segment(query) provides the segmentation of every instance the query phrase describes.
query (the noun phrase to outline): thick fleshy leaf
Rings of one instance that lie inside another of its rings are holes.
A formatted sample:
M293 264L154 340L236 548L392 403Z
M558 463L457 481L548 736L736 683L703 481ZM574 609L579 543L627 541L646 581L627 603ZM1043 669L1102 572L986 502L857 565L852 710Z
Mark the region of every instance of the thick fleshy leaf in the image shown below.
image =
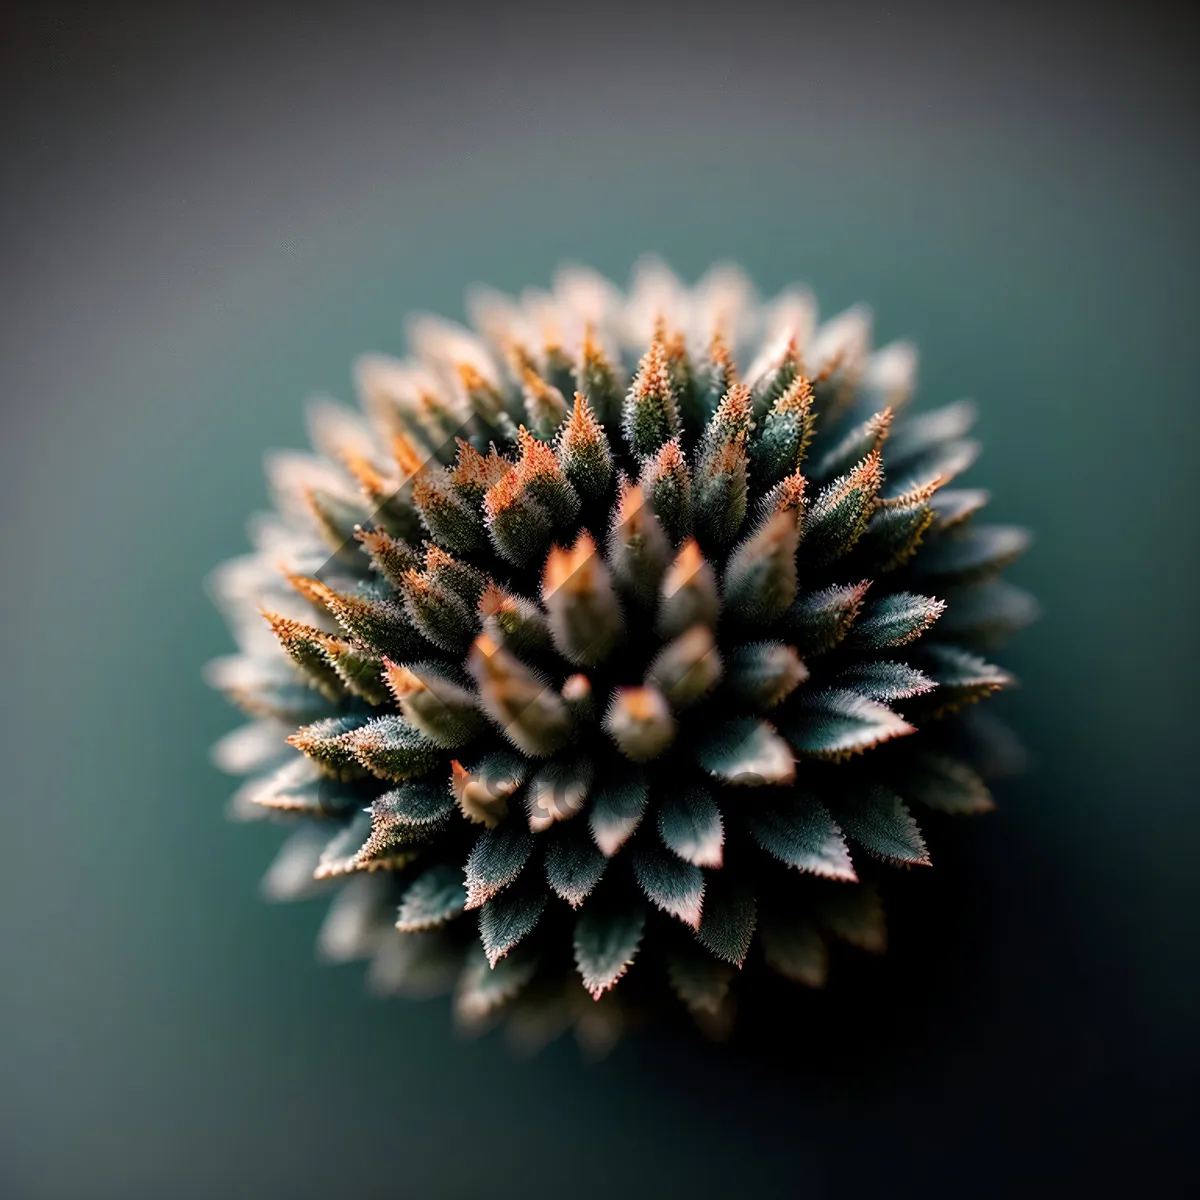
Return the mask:
M364 775L363 765L349 739L365 724L365 717L348 715L326 718L300 728L287 739L288 743L306 755L321 773L335 779L350 780Z
M427 869L417 877L404 893L399 909L396 926L401 932L410 933L436 928L462 913L467 902L462 869L455 864L443 863Z
M949 529L961 524L983 508L990 501L990 494L984 489L954 489L944 488L938 490L929 501L935 515L934 527L939 531Z
M852 470L825 487L809 506L804 518L802 555L806 566L824 566L849 552L861 537L873 512L873 502L882 481L882 468L878 452L872 452Z
M466 866L467 909L477 908L509 885L520 875L534 848L535 840L527 828L515 821L510 820L483 832L470 853Z
M587 758L573 756L565 759L556 759L539 768L531 780L527 791L526 804L530 829L536 833L546 830L557 822L570 820L582 810L594 775L593 763Z
M871 885L860 885L853 887L831 887L824 890L817 903L817 913L820 924L836 936L854 946L872 953L882 953L886 947L886 925L883 907L878 891Z
M318 953L322 959L331 962L348 962L372 957L384 940L395 936L390 919L391 910L389 881L381 875L358 875L340 887L321 924L317 940Z
M848 645L863 649L881 649L902 646L918 638L932 626L946 608L944 601L930 597L906 592L896 592L876 599L867 605L858 618L848 638Z
M593 901L584 908L576 923L574 938L575 961L585 987L596 1001L624 975L636 955L644 930L646 913L644 906L637 902L603 903Z
M484 949L477 946L470 953L457 981L454 1004L456 1018L466 1029L479 1029L497 1012L521 993L532 978L537 966L537 957L523 951L523 947L491 964Z
M396 934L384 939L367 971L367 987L372 994L401 996L417 999L443 994L452 988L461 968L462 954L461 948L437 930L407 934Z
M589 823L595 843L606 857L614 855L631 835L640 823L646 807L649 791L645 776L639 768L622 771L606 771L593 790L589 810Z
M936 810L954 814L972 814L985 812L995 808L989 789L977 772L960 760L932 751L925 751L913 756L897 778L897 784L906 799L914 800Z
M403 785L376 798L370 808L372 824L370 835L357 855L358 863L368 869L384 868L408 859L411 848L429 840L444 826L455 807L453 795L440 781L435 784L421 781Z
M729 997L730 986L735 976L734 970L729 964L716 960L697 946L673 951L668 958L668 975L672 988L693 1015L713 1017L719 1014Z
M296 756L290 759L268 775L249 781L237 794L237 804L260 806L264 809L320 817L337 817L349 815L354 809L362 807L363 799L360 792L322 773L310 759Z
M793 647L777 642L762 642L735 647L726 670L729 690L742 702L759 711L769 710L780 703L808 678L808 670Z
M757 908L754 898L745 886L722 875L712 877L705 898L703 915L696 938L716 957L740 968L750 948L757 919Z
M318 881L346 875L356 870L359 852L370 835L372 823L369 813L359 812L329 840L321 851L313 876Z
M801 754L834 759L863 752L892 738L916 732L914 727L884 705L848 690L832 689L804 695L794 707L784 727L787 738L795 750Z
M838 686L852 690L870 699L886 703L930 692L937 686L936 682L908 664L883 660L868 660L855 663L835 677Z
M1026 592L1002 580L994 579L951 590L946 593L947 608L937 627L937 636L984 647L997 645L1036 619L1040 610L1036 600Z
M763 807L747 812L746 821L755 839L762 848L783 862L801 871L836 880L855 881L857 876L840 829L824 806L811 795L798 790L789 790L779 797L771 797Z
M1027 531L1017 527L1003 526L973 525L962 531L953 530L929 542L915 559L914 570L923 577L935 577L939 580L969 581L993 576L1017 559L1029 546L1031 539Z
M798 596L783 618L797 653L809 659L833 649L846 638L860 614L870 581L865 579L857 584L835 585Z
M766 913L761 918L758 933L766 962L771 969L785 978L809 987L818 988L824 986L828 975L828 948L813 922L799 917L787 917L777 913Z
M346 735L346 741L358 762L378 778L400 781L422 775L433 769L439 762L438 748L435 743L419 730L397 715L388 715L375 719Z
M476 694L464 685L466 681L455 671L437 663L426 662L398 665L385 658L383 662L384 678L406 721L441 748L453 748L465 744L481 729L484 720L478 710Z
M817 463L807 470L814 480L825 480L850 472L857 463L873 451L879 450L886 438L893 414L889 407L875 413L863 422L846 433L839 442L822 455Z
M685 861L703 867L720 867L723 859L724 829L720 811L711 794L705 788L687 787L667 793L660 798L658 817L659 832L665 844Z
M603 874L609 862L594 843L582 821L571 821L559 826L551 835L545 853L545 869L547 881L554 892L574 908L578 908L593 890Z
M929 698L935 713L943 713L977 701L998 690L1015 685L1015 679L1010 673L957 647L939 644L932 644L921 648L917 661L937 683L937 691Z
M897 569L910 561L917 552L934 521L934 511L930 503L930 488L918 488L895 498L879 503L869 521L859 546L859 560L872 575Z
M893 432L884 450L885 464L890 475L909 468L919 460L946 445L960 440L970 431L976 420L976 407L971 401L962 400L932 411L907 417Z
M840 798L837 808L842 826L848 836L874 856L899 863L929 865L929 856L918 826L899 796L881 785L873 785L868 789Z
M795 513L783 511L775 514L764 522L753 534L734 549L725 571L723 592L727 610L738 619L757 622L770 621L782 614L794 601L797 587L797 558L798 535Z
M722 782L740 786L771 785L790 782L795 776L795 759L788 745L771 724L759 718L740 717L719 724L698 739L694 749L696 760L703 769Z
M487 901L480 910L479 927L482 945L492 967L531 932L538 922L546 904L545 892L509 889Z
M673 708L677 710L695 705L715 687L723 672L723 664L710 629L705 624L696 624L662 648L652 661L647 671L646 682L659 690Z
M694 928L699 928L705 888L704 875L700 868L682 860L647 837L642 837L633 852L633 869L639 884L646 895L657 907Z

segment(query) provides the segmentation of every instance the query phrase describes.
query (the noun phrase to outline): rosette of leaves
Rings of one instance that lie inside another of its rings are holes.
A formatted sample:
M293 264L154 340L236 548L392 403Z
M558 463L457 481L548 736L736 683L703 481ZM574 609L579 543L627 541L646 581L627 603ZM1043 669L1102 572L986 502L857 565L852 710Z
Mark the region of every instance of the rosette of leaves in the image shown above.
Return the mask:
M233 800L238 816L271 816L294 827L264 883L273 898L335 893L319 942L331 958L366 958L376 989L412 995L451 990L458 1021L474 1029L505 1017L515 1035L535 1044L571 1026L589 1046L604 1048L634 1019L676 1001L712 1034L729 1029L739 988L765 970L810 987L824 983L833 942L879 951L885 940L879 885L897 868L929 864L922 813L978 814L992 806L987 779L1013 762L1012 738L976 704L1013 680L985 655L1033 614L1032 600L999 578L1028 542L1023 531L982 521L987 493L955 484L977 454L968 402L909 415L917 360L905 342L872 349L870 313L857 307L818 325L811 295L795 287L764 303L736 269L719 266L689 290L658 262L637 267L627 294L582 267L561 270L551 291L470 296L471 330L428 316L410 323L411 358L364 357L357 365L360 412L317 400L308 409L313 453L273 453L266 462L275 508L252 523L254 552L219 569L213 587L241 651L211 665L211 680L254 719L218 744L218 762L250 777Z

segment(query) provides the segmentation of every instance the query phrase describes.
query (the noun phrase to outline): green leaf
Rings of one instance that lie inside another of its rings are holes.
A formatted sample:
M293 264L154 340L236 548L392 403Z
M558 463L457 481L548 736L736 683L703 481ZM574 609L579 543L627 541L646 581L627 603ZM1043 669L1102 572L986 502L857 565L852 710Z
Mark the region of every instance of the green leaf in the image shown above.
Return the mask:
M839 687L850 689L870 699L886 703L930 692L937 686L936 682L916 669L904 663L881 660L865 660L854 664L837 675L835 681Z
M256 805L265 809L317 817L339 817L349 815L354 809L362 807L363 801L361 794L321 773L309 758L293 757L268 774L248 781L238 793L239 804Z
M937 684L938 691L930 698L935 714L945 713L982 699L994 692L1015 685L1015 679L1010 673L955 646L933 644L922 647L918 660Z
M609 573L589 533L583 529L570 550L556 546L550 551L544 567L542 594L549 620L549 627L556 649L571 662L583 666L595 666L605 661L621 639L624 623L622 608L613 588Z
M665 349L662 342L656 339L644 355L622 406L622 431L633 457L640 459L652 455L680 431L680 417L677 397L671 383Z
M892 419L892 412L890 407L875 413L861 424L850 430L806 472L814 480L819 481L846 474L871 453L880 449L886 439Z
M711 1017L720 1014L729 997L730 987L734 977L734 969L726 963L718 961L696 947L674 950L668 957L667 964L669 981L678 996L693 1015Z
M483 724L475 693L464 685L458 672L438 663L420 662L400 666L384 659L384 678L406 721L439 747L454 748L472 740Z
M387 715L375 719L345 735L346 741L354 756L366 769L379 778L400 781L425 774L438 765L440 757L437 745L419 730L397 715Z
M455 997L455 1015L465 1028L477 1029L485 1025L489 1018L518 996L532 979L538 964L537 956L522 952L523 947L491 964L484 949L477 945L470 952L458 980Z
M790 743L799 754L835 759L865 751L892 738L916 732L914 727L883 705L851 691L834 689L805 695L796 705L784 730Z
M915 569L922 577L935 577L941 580L952 579L962 582L994 576L1018 558L1029 546L1031 539L1027 530L1008 526L972 526L962 531L954 530L929 542L915 560Z
M848 836L873 855L884 860L909 864L929 865L929 856L918 826L901 799L883 785L874 785L868 789L841 799L837 807L842 826Z
M938 625L937 635L985 647L997 645L1036 619L1039 614L1038 602L1026 592L999 579L995 579L949 590L946 595L946 611Z
M639 903L597 903L594 899L582 911L576 923L574 938L575 960L585 987L596 1001L625 974L637 953L645 926L645 908Z
M799 654L805 657L814 657L833 649L845 639L859 616L870 581L864 580L856 584L832 586L799 596L788 611L784 620Z
M929 502L935 514L935 528L940 532L962 524L985 506L990 501L990 494L984 489L956 489L942 488L935 492Z
M600 851L591 839L588 830L581 821L570 821L559 825L553 832L547 845L544 863L547 881L554 892L574 908L578 908L591 893L602 876L609 861Z
M811 387L807 379L797 378L773 401L771 410L763 420L761 431L751 443L750 452L756 482L760 487L769 488L778 483L800 467L814 432L813 399Z
M728 612L740 619L761 622L772 620L782 614L794 602L797 585L797 550L799 538L795 512L780 511L764 521L756 531L734 549L725 570L723 593Z
M931 505L928 489L918 489L892 499L879 502L869 521L859 546L859 561L865 564L872 575L894 570L908 563L917 552L934 521L934 511Z
M723 859L724 830L720 811L710 792L699 787L685 787L667 794L659 801L658 828L664 843L685 861L701 867L720 867Z
M480 939L492 968L534 929L547 903L544 892L526 892L516 889L510 889L488 900L481 908L479 920Z
M802 918L789 918L775 913L764 913L759 928L759 937L766 962L771 969L785 978L809 987L819 988L824 986L828 975L828 950L824 940L813 923Z
M427 869L416 878L405 891L400 905L396 926L401 932L412 933L439 927L463 912L466 904L466 894L462 869L455 864L443 863Z
M623 771L605 771L592 793L589 814L589 823L595 843L606 857L612 857L636 829L641 820L646 807L649 791L645 776L639 767Z
M508 821L483 832L471 851L466 865L467 909L477 908L516 880L532 853L535 842L534 835L514 821Z
M372 821L369 814L362 812L356 814L329 840L321 851L313 876L317 880L324 880L349 874L357 869L359 852L371 832Z
M876 599L868 605L857 621L848 639L847 645L862 649L880 649L902 646L916 639L929 629L947 607L942 600L907 592L896 592Z
M703 872L699 868L667 852L644 836L633 849L633 869L639 884L646 895L658 908L695 929L700 925L705 883Z
M759 718L739 716L714 727L706 736L697 739L694 751L696 760L703 769L720 781L739 786L757 786L791 782L795 773L795 759L788 745L771 724Z
M696 704L715 687L721 676L723 665L711 631L706 625L696 624L663 647L652 661L647 671L646 682L658 688L673 708L677 710Z
M978 773L962 761L933 751L925 751L913 756L896 782L906 798L917 801L932 809L953 814L976 814L992 810L995 806L990 791Z
M914 463L949 444L959 441L968 433L974 424L977 416L975 405L971 401L962 400L932 411L908 417L896 427L884 450L885 465L890 475L900 469L909 467Z
M752 941L757 918L757 908L754 898L745 888L730 882L724 874L713 877L705 898L703 916L696 936L702 945L718 958L740 968L745 959Z
M853 887L832 887L825 889L817 904L820 923L836 936L860 949L873 953L882 953L886 947L886 925L883 907L878 893L873 886L860 885Z
M808 670L793 647L777 642L762 642L736 647L731 654L727 670L727 680L731 693L743 703L758 711L771 709L780 703L808 678Z
M630 596L647 607L653 603L672 556L670 544L641 487L628 481L622 477L607 540L608 560L618 584Z
M762 848L784 863L801 871L831 879L854 881L857 877L840 829L823 805L807 792L791 790L778 797L772 797L763 808L746 813L746 821L755 839Z
M874 510L874 500L884 477L878 452L873 451L852 470L826 486L809 506L805 514L803 530L803 552L805 565L811 567L826 566L850 551L862 535Z
M286 740L310 759L321 773L334 779L351 780L362 776L363 770L350 738L364 725L365 717L348 715L326 718L300 728Z

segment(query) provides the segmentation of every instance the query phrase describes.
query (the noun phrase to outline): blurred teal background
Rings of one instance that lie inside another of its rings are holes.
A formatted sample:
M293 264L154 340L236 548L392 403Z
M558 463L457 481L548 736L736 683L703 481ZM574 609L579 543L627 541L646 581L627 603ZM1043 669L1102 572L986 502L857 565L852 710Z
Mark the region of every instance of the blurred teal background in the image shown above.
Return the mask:
M1197 1118L1197 809L1195 804L1197 305L1194 31L1161 8L1001 11L771 9L749 3L730 16L643 6L494 13L352 9L37 6L9 28L4 206L3 441L5 867L0 874L0 1190L13 1197L729 1195L1003 1195L1166 1178ZM208 764L208 747L236 718L200 681L201 665L230 644L201 587L212 565L244 549L244 518L264 501L263 450L302 444L301 400L315 391L350 398L349 363L360 351L401 349L400 318L415 307L460 316L466 284L542 285L562 258L582 259L620 279L647 249L693 278L716 257L738 259L767 293L796 278L811 283L827 311L869 300L882 337L912 336L922 348L921 404L977 397L986 452L971 478L992 490L995 519L1031 526L1038 542L1011 577L1039 595L1046 614L1004 657L1025 685L1005 706L1033 752L1032 774L1002 788L1000 812L962 834L947 870L962 883L928 927L898 933L906 960L857 977L879 995L861 1028L835 1026L844 1059L803 1011L781 1035L791 1049L815 1048L810 1070L664 1038L635 1041L595 1068L565 1042L530 1062L512 1060L499 1038L458 1042L445 1003L373 1003L356 969L318 967L311 948L321 909L264 905L256 888L279 834L223 821L230 784Z

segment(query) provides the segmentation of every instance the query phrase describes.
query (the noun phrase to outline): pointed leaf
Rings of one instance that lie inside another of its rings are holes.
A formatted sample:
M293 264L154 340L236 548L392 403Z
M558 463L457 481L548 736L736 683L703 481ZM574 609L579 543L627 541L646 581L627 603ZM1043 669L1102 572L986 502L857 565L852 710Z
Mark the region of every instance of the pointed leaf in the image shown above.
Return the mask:
M740 786L756 786L791 782L795 774L795 759L788 745L771 724L759 718L740 717L722 723L698 741L695 751L696 761L710 774L721 781Z
M757 919L757 907L753 896L743 886L730 882L723 874L713 878L706 894L702 920L696 936L702 945L718 958L740 968L751 944Z
M857 662L839 674L835 679L839 687L847 688L870 699L886 703L930 692L937 686L936 682L918 670L904 663L880 660Z
M609 860L602 854L590 837L588 829L579 820L560 825L553 833L546 850L545 865L546 878L552 890L574 908L578 908L594 889L604 872Z
M479 1029L500 1009L518 996L533 977L538 963L536 956L518 951L490 964L484 949L477 946L470 953L458 979L455 991L455 1016L466 1029Z
M916 732L914 727L883 705L848 690L829 690L806 695L797 703L785 728L789 742L798 753L818 757L837 758L862 752L892 738Z
M589 823L595 843L606 857L613 856L639 825L645 810L649 792L645 776L639 768L623 772L607 771L592 792L589 815Z
M877 857L894 862L929 865L929 856L918 826L901 799L883 785L874 785L869 789L839 800L838 809L842 826L849 837Z
M545 907L546 897L544 892L525 892L518 889L511 889L493 897L482 906L479 919L480 938L490 965L494 969L499 960L528 935L536 925Z
M876 599L867 605L865 610L859 617L847 640L847 645L863 649L880 649L905 645L925 633L941 615L947 606L942 600L906 592L896 592Z
M673 951L668 958L668 976L673 989L693 1015L710 1017L718 1015L727 1001L735 970L728 964L717 960L696 947Z
M781 861L801 871L832 879L855 881L857 876L840 829L823 805L808 793L792 790L777 798L773 798L762 809L746 813L747 824L759 845Z
M685 861L703 867L720 867L723 859L724 830L720 811L710 792L700 787L689 787L667 793L660 800L658 822L660 834L665 844Z
M989 789L976 771L960 760L932 751L925 751L913 757L897 781L905 797L919 802L939 811L955 814L974 814L992 810L995 806Z
M509 885L519 876L534 848L535 840L529 830L517 822L511 820L483 832L470 853L466 867L467 909L477 908Z
M575 960L584 985L596 1001L626 973L638 950L644 930L646 911L640 903L600 904L593 901L584 908L576 923L574 938Z
M920 576L965 581L992 577L1015 560L1030 546L1031 538L1027 531L1018 527L984 525L969 527L965 530L953 530L928 542L915 559L915 570Z
M811 922L801 918L790 918L777 914L764 914L759 929L759 935L767 965L783 977L810 987L817 988L824 986L828 975L828 950L824 940Z
M633 869L639 884L646 895L657 907L696 929L700 924L705 885L703 872L697 867L678 858L644 836L633 851Z
M401 932L410 933L436 928L462 913L465 907L466 895L461 868L453 864L442 863L428 869L418 876L406 890L400 905L396 926Z

